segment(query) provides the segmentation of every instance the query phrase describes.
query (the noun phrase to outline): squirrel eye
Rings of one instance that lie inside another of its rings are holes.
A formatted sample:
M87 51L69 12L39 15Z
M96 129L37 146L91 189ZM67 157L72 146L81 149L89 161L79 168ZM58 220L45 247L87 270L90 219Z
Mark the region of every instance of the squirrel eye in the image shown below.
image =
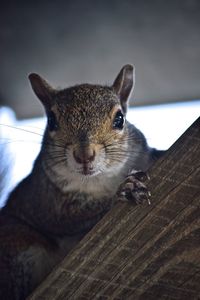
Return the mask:
M49 111L47 118L47 122L49 130L50 131L55 131L57 128L57 123L55 115L52 111L50 113Z
M122 130L124 126L124 122L125 122L124 116L120 110L116 113L113 123L113 129L117 129Z

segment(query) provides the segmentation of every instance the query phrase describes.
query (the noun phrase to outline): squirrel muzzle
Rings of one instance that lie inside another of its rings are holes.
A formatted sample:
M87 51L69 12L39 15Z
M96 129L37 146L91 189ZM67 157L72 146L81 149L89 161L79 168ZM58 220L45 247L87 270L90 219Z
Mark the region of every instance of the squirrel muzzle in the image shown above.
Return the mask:
M89 147L85 148L78 148L73 151L73 155L77 163L82 164L87 164L92 162L93 161L94 161L96 153L95 154L95 150Z
M90 146L86 146L88 147L81 147L75 148L73 152L73 156L75 160L78 164L82 165L82 173L85 175L91 175L95 172L93 170L93 166L92 162L94 162L96 154L96 152L94 148Z

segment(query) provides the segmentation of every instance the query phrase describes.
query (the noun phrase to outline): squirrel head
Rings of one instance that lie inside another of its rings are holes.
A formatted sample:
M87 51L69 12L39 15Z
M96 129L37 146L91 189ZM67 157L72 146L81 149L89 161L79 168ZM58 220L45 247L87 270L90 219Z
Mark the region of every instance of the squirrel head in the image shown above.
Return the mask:
M40 76L34 73L29 75L30 82L35 93L42 103L45 109L48 120L43 142L43 151L47 157L48 167L50 167L60 175L64 176L68 173L83 176L93 176L107 172L114 172L123 165L127 158L125 154L127 150L128 138L126 115L129 97L134 85L134 69L132 65L125 65L118 74L112 86L105 86L89 84L82 84L60 90L51 87L49 83Z

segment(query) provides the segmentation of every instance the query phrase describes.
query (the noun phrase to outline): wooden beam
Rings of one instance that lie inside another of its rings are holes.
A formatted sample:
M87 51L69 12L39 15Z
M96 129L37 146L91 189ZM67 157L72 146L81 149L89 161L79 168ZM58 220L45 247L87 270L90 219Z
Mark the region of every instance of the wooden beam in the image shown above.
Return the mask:
M148 185L152 193L152 205L132 206L130 204L120 203L102 219L80 243L48 277L29 299L33 300L90 299L199 299L200 295L200 117L180 138L169 150L164 157L153 166L149 172L151 178Z

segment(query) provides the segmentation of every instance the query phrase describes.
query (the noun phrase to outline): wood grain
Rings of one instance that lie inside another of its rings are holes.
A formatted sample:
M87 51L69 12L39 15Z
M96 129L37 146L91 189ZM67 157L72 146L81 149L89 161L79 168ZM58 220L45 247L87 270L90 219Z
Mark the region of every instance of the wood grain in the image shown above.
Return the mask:
M101 220L95 227L48 277L29 299L33 300L96 299L183 299L200 299L200 117L179 139L167 152L165 156L156 163L149 172L151 178L148 185L152 193L152 205L132 206L128 204L120 203Z

